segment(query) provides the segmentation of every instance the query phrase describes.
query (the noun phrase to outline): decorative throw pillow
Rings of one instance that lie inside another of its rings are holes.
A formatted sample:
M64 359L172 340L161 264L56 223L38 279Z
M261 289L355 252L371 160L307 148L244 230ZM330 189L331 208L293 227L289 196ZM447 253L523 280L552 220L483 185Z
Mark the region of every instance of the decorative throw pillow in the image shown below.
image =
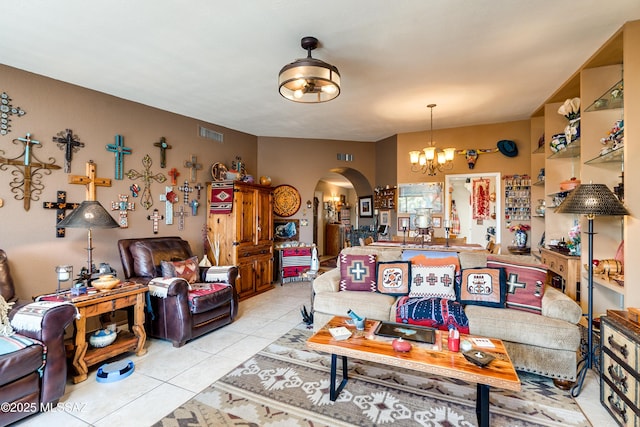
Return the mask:
M376 292L376 255L360 255L340 254L338 261L340 268L341 278L339 284L340 291L363 291Z
M455 287L454 283L455 275L455 265L437 266L432 266L412 265L411 272L411 280L409 297L413 298L417 297L432 298L442 298L452 300L456 300Z
M460 302L446 299L436 298L412 298L405 296L398 299L396 314L396 322L401 323L419 325L436 328L446 331L450 325L455 326L461 334L469 334L469 323L466 315Z
M504 268L471 268L462 270L462 276L460 288L458 293L459 297L458 301L463 304L472 305L478 305L499 308L505 308L506 290L506 273Z
M506 308L516 309L541 314L541 303L545 288L545 284L547 276L547 266L542 264L534 264L520 263L512 261L503 261L498 258L488 257L487 262L487 267L498 268L505 268L507 280L506 285Z
M178 277L183 278L190 283L195 283L198 279L199 274L198 257L194 256L185 260L169 261L161 261L162 277Z
M409 292L409 284L411 277L411 263L408 261L392 261L388 262L378 262L377 267L377 292L385 294L395 296L407 295Z
M412 265L437 266L455 265L455 290L458 290L461 278L461 270L459 258L457 252L433 251L411 250L405 250L402 254L402 259L411 261Z

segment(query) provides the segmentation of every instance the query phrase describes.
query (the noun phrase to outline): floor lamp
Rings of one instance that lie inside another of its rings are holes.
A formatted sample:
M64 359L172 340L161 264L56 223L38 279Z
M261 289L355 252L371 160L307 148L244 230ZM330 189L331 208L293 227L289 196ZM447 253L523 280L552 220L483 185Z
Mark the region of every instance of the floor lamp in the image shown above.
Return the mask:
M586 353L578 364L579 370L576 383L571 390L571 394L574 398L579 395L582 389L586 374L593 366L595 349L593 347L593 249L593 221L596 216L621 216L628 215L628 211L609 188L603 184L590 184L581 184L569 194L556 210L557 213L581 214L585 215L588 221L588 279L587 348Z

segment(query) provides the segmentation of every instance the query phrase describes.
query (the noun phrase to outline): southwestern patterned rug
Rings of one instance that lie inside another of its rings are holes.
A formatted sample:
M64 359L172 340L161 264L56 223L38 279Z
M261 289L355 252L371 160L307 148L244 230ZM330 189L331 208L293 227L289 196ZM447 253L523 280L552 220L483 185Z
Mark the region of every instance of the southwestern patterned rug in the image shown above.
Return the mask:
M469 427L477 425L475 411L476 386L462 381L434 376L426 376L417 372L349 359L349 381L336 402L330 402L328 392L330 356L306 349L305 342L312 332L301 324L165 417L155 426L307 426L418 426ZM490 426L591 426L568 392L555 388L551 380L531 374L519 373L523 388L519 393L491 388Z

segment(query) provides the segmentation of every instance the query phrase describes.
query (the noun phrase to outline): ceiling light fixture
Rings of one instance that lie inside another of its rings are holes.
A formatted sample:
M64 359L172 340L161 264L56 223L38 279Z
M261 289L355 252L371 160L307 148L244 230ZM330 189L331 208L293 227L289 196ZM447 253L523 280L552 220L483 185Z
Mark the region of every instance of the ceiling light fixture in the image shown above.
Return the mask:
M428 174L430 176L434 176L440 171L449 170L453 168L453 162L456 148L446 148L443 150L437 150L433 138L433 109L437 104L429 104L431 119L430 128L430 141L429 146L420 151L409 151L412 172L419 172Z
M334 66L318 59L312 58L311 51L317 48L318 44L318 40L314 37L309 36L301 39L301 45L308 53L306 58L297 60L284 66L279 73L279 91L282 96L292 101L304 103L317 103L329 101L337 97L340 93L340 75L338 69Z

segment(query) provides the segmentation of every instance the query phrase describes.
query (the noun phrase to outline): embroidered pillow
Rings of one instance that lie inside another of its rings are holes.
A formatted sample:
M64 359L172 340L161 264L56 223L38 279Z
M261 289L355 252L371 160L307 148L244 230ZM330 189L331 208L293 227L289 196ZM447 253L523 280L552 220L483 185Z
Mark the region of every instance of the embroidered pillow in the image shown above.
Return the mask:
M446 299L434 298L412 298L405 296L398 299L396 311L396 322L401 323L419 325L436 328L447 331L450 324L454 326L462 333L469 334L469 322L467 317L460 302Z
M440 298L452 300L456 300L455 287L454 283L455 277L455 265L437 266L432 266L412 265L411 272L411 279L409 297L413 298L417 297L428 298Z
M540 264L534 264L520 263L512 261L503 261L498 258L488 257L487 262L487 267L498 268L505 268L507 281L506 284L506 308L516 309L541 314L541 303L544 292L547 275L547 269L546 265Z
M409 292L409 284L411 277L411 263L408 261L392 261L388 262L377 262L377 292L388 295L397 296L407 295Z
M353 255L341 253L338 258L341 276L339 287L340 291L363 291L376 292L376 254L366 255Z
M462 275L460 288L458 292L459 300L462 304L488 306L486 307L504 308L506 295L506 273L504 268L471 268L462 270Z
M195 283L198 279L199 274L198 257L194 256L185 260L173 261L161 261L162 277L178 277L183 278L190 283Z

